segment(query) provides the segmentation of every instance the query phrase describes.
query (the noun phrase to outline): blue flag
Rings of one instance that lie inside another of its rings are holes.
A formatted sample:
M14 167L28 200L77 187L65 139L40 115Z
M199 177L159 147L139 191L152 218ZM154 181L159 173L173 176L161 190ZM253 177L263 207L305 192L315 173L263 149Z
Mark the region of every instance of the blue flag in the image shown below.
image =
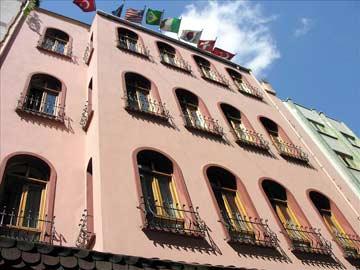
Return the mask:
M112 13L114 16L121 17L122 9L123 11L124 4L121 4L116 10L112 11Z

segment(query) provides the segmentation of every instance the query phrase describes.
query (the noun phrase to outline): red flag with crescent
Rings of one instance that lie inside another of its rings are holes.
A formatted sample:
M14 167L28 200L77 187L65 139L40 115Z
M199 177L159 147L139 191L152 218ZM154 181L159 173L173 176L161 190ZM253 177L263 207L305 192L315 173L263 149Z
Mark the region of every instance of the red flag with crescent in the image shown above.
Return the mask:
M74 0L73 3L80 7L84 12L91 12L96 10L95 0Z
M212 52L214 54L220 57L230 60L235 56L235 54L228 52L219 48L215 47Z
M198 48L208 51L212 52L213 49L215 45L216 40L200 40L198 43Z

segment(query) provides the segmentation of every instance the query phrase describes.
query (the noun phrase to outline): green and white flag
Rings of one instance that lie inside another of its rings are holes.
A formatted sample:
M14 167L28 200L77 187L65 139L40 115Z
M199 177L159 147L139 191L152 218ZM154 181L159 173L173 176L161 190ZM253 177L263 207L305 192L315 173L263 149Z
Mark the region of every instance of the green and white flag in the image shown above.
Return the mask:
M166 31L177 33L179 32L180 25L181 23L181 19L177 18L169 18L161 20L160 27L161 30Z
M148 8L146 15L146 23L150 25L160 25L161 19L163 12L163 11L156 10Z

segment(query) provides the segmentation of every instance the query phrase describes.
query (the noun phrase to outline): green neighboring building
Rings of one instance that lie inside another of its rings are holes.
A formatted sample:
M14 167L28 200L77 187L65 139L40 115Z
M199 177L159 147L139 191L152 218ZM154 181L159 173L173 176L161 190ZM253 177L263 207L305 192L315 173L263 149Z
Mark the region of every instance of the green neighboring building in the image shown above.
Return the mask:
M333 166L360 199L360 141L356 134L343 122L331 118L322 113L295 103L289 99L283 103L284 104L305 130L309 134L316 144L325 155Z

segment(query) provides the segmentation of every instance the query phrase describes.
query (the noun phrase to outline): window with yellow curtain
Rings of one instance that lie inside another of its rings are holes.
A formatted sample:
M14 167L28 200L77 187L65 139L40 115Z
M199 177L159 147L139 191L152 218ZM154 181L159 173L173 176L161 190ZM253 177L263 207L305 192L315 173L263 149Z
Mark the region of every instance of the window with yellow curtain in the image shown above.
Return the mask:
M173 174L173 166L171 161L161 154L150 150L143 150L138 155L138 165L142 190L146 209L156 218L156 217L169 220L174 220L178 221L183 218Z

